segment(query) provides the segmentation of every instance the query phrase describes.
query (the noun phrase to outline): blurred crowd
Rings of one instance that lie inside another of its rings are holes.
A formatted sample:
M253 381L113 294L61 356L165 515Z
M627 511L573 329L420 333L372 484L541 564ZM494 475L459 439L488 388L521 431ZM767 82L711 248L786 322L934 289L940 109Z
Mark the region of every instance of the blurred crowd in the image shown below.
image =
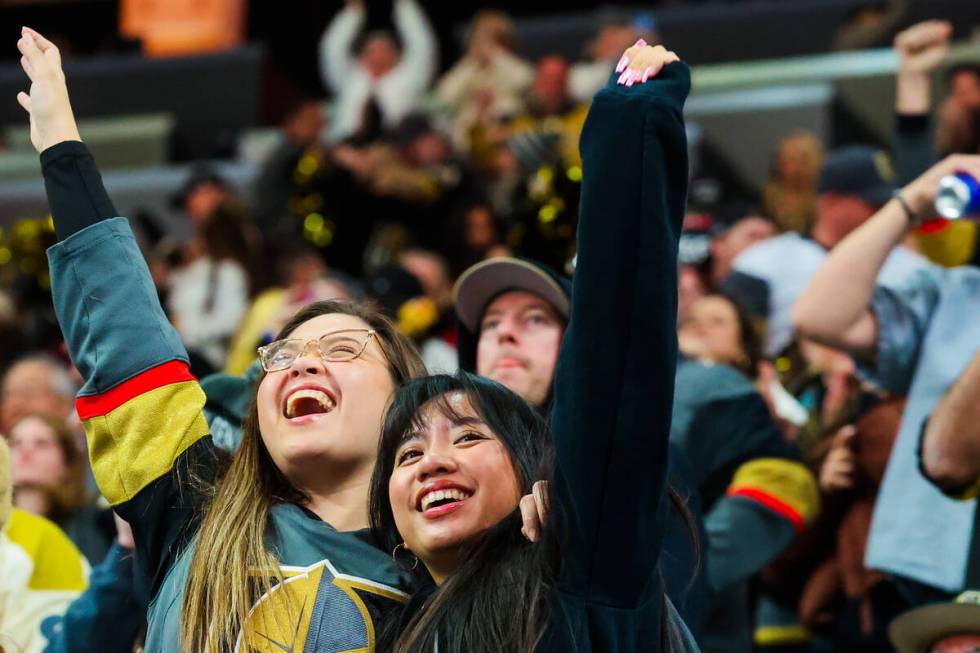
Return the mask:
M980 256L976 221L931 219L897 237L876 221L892 197L949 154L980 154L980 62L943 68L952 28L940 20L909 26L893 40L899 62L893 139L888 148L859 143L831 148L809 131L789 133L772 156L771 177L759 196L723 202L692 197L681 237L677 331L681 352L670 442L680 450L673 472L696 521L700 563L681 573L673 599L704 651L974 651L980 649L980 598L963 592L980 589L980 542L975 501L962 500L980 471L963 440L980 433L962 414L980 404ZM622 51L640 38L655 44L659 36L644 22L615 21L599 26L581 62L553 55L529 62L519 57L513 20L500 10L478 10L467 29L463 56L440 75L434 31L417 0L395 0L390 31L363 31L366 10L361 0L348 0L322 33L319 70L332 100L300 98L286 114L279 140L250 189L238 189L209 164L196 165L173 200L189 226L189 237L177 240L152 214L133 218L162 303L189 352L192 371L208 388L213 433L233 447L244 410L240 388L256 375L256 354L302 306L323 298L372 301L418 344L430 373L480 368L470 348L483 323L464 314L473 271L521 261L563 284L574 274L579 193L583 170L577 145L592 96L607 83ZM119 630L101 644L80 648L52 635L47 650L131 650L141 628L140 588L125 588L125 552L133 537L101 500L87 462L85 437L72 402L82 380L69 362L50 304L27 276L0 293L0 429L10 447L13 506L56 523L71 544L50 533L59 557L74 544L92 588L119 584ZM87 585L80 579L47 609L52 634L66 626L58 617ZM496 335L533 359L534 340L516 326ZM974 626L939 627L956 597ZM972 636L964 647L941 644L949 635ZM547 297L560 321L569 310ZM512 289L541 294L516 279Z

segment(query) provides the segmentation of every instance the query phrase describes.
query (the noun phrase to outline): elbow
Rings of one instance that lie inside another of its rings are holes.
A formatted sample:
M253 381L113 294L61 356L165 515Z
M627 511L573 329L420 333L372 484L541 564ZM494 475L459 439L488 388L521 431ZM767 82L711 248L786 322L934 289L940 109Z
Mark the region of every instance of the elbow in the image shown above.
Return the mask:
M943 443L949 441L941 427L928 426L924 435L921 456L922 470L926 476L934 485L947 494L957 494L963 489L973 484L977 479L977 471L967 457L955 455Z
M825 340L836 335L821 321L821 313L803 296L794 305L791 316L793 326L796 333L802 337L815 340Z

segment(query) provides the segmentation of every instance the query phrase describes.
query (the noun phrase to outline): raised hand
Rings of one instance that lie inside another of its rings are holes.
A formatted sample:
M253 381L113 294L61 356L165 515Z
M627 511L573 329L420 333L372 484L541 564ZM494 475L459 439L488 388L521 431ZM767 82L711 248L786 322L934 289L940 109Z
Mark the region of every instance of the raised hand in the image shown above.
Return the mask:
M35 31L25 26L16 45L21 54L20 63L31 82L29 93L19 92L16 100L27 112L30 118L32 144L39 153L60 142L80 139L69 99L59 51L55 45Z
M931 20L916 24L901 32L896 37L894 43L896 52L899 58L899 68L900 72L912 74L929 74L939 66L946 56L952 31L950 22L938 20Z
M916 215L923 216L935 215L933 208L940 181L943 177L959 172L965 172L980 180L980 155L969 155L955 154L946 157L900 191L902 196Z
M626 50L616 67L616 72L621 73L616 83L621 85L632 86L636 83L643 83L657 75L664 66L681 60L678 55L660 45L650 47L642 38Z

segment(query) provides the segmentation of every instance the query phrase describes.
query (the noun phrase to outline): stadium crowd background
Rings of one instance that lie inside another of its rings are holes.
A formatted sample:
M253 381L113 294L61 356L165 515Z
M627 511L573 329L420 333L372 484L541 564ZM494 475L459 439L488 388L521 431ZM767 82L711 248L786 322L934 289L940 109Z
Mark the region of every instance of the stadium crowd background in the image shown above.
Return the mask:
M678 334L683 355L698 365L733 368L764 402L781 442L749 447L715 468L705 452L740 437L740 414L721 419L723 401L697 403L715 381L693 375L677 399L691 415L685 434L701 507L704 586L691 583L693 607L679 606L704 651L894 651L888 628L906 610L960 600L978 627L969 632L940 632L901 651L930 650L941 634L980 635L980 558L976 503L924 492L917 438L899 437L914 388L867 370L839 348L826 347L828 329L814 313L835 311L833 296L809 312L792 308L833 248L943 155L980 153L980 6L973 0L673 2L598 8L567 2L559 13L531 3L447 4L424 0L269 3L64 1L0 3L1 24L36 26L60 46L81 129L121 213L131 217L163 304L190 353L194 375L213 379L215 409L235 416L234 381L254 371L255 352L302 306L317 299L350 298L375 302L418 344L430 371L456 371L459 333L454 282L465 270L492 257L527 257L564 275L573 274L581 166L577 143L591 98L606 82L621 53L639 38L667 45L694 66L694 87L686 109L691 183L680 253ZM97 497L73 400L81 380L70 364L54 314L44 250L55 241L35 153L15 95L24 85L13 47L0 54L0 430L11 447L14 506L58 523L90 565L118 580L131 536ZM925 220L893 252L878 282L900 290L920 275L980 265L976 221ZM980 289L959 304L958 370L976 386ZM810 478L752 484L753 463L777 457L803 461ZM740 493L791 526L788 537L766 520L733 521L721 499ZM140 639L138 587L116 605L127 625L122 651ZM933 479L951 494L968 486L954 469ZM926 614L912 629L931 632L943 614ZM109 650L94 637L85 647L56 650ZM47 650L69 645L52 636Z

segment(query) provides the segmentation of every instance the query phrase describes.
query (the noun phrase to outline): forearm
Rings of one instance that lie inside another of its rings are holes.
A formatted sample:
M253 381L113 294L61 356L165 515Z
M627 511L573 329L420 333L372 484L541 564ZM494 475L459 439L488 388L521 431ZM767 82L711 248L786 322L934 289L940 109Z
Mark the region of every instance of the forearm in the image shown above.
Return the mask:
M584 171L578 257L570 325L564 340L556 376L553 422L557 454L555 492L567 511L567 533L575 545L566 552L562 573L565 590L599 598L609 605L635 605L649 588L646 581L657 564L664 526L663 495L676 354L675 322L677 245L687 180L686 147L681 111L689 82L687 67L673 63L655 81L632 88L610 85L596 97L582 140ZM640 514L616 508L608 502L617 495L650 507Z
M77 140L61 141L44 150L40 157L46 192L58 240L64 240L79 231L100 221L117 216L117 212L105 189L99 172L91 155L84 144Z
M324 35L320 45L321 70L328 86L337 93L345 81L345 77L354 65L354 60L351 50L355 40L365 20L365 12L362 6L348 4L333 19Z
M931 108L931 79L928 73L910 72L900 71L897 77L895 111L901 115L929 115Z
M922 451L922 463L927 474L942 488L962 488L975 482L980 476L980 395L980 351L977 352L963 373L941 400L927 422L923 436Z
M436 37L427 16L416 0L395 0L393 8L393 21L404 45L402 65L408 67L420 84L427 85L436 69Z
M898 200L891 200L876 214L837 245L811 280L806 290L796 302L793 312L793 321L800 334L832 346L847 348L848 333L866 316L879 273L892 249L902 241L908 227L908 218Z

